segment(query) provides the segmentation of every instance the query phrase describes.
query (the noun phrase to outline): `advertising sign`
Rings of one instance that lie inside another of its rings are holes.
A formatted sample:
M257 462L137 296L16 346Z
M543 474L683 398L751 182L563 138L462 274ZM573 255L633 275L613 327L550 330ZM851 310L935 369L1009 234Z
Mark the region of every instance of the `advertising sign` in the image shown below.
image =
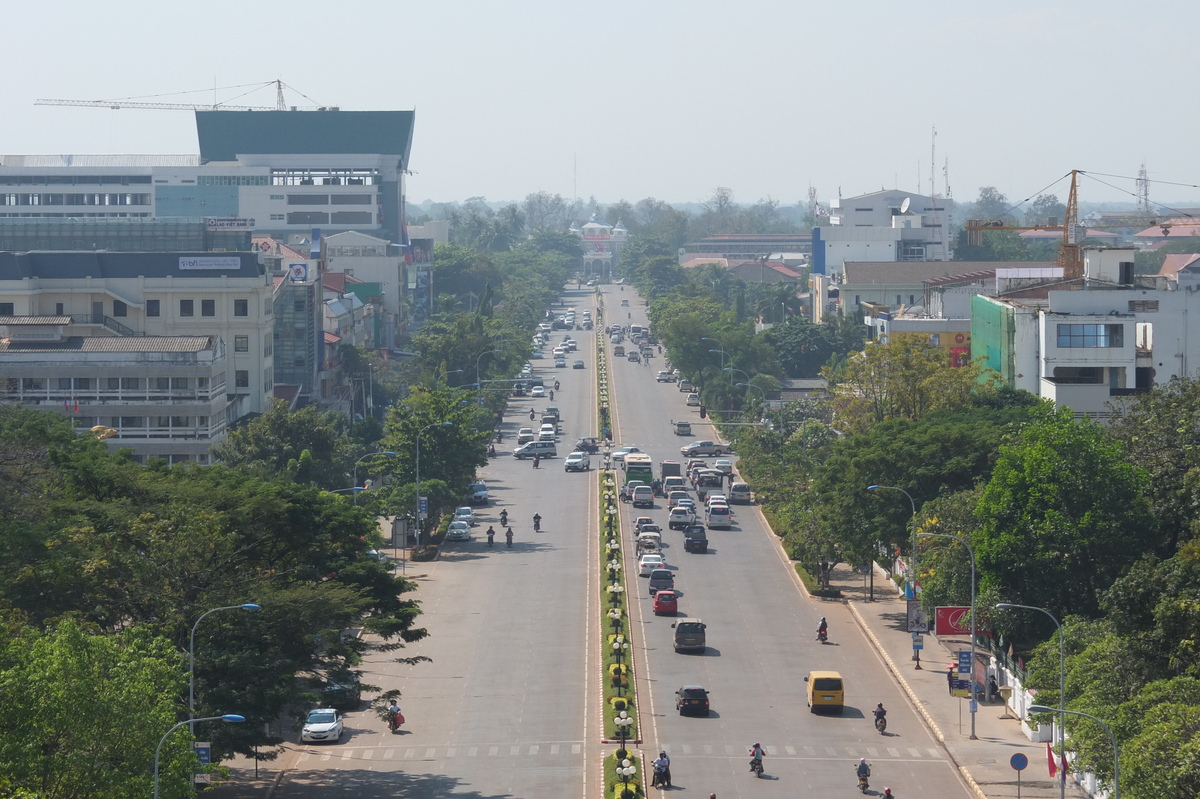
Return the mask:
M943 606L935 608L935 635L941 636L950 635L970 635L970 606Z
M909 632L925 633L929 632L929 623L926 615L920 606L920 600L916 599L908 599L907 604L908 628Z
M308 278L308 265L305 263L293 263L288 266L289 281L293 283L299 283L306 282Z
M180 256L177 267L182 271L207 270L241 270L241 258L236 256Z
M211 231L217 230L240 231L250 231L254 229L256 220L253 218L214 218L210 217L205 219L206 228Z

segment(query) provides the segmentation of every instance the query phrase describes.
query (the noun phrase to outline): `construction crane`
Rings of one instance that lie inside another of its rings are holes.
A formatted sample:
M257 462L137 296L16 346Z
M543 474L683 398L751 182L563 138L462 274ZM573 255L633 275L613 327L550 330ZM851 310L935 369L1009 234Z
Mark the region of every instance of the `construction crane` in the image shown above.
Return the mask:
M1013 230L1026 231L1030 230L1063 231L1057 262L1066 278L1082 277L1083 268L1083 256L1081 240L1078 230L1078 206L1077 179L1079 174L1087 174L1079 170L1071 170L1071 181L1063 224L1031 225L1025 226L1007 225L1002 222L973 219L966 220L967 242L973 246L983 246L983 232L994 230ZM1087 226L1096 229L1133 227L1137 226L1148 227L1162 225L1165 236L1171 226L1172 222L1162 222L1159 217L1149 216L1145 217L1130 217L1122 225L1107 225L1097 224Z
M264 83L227 87L222 89L234 89L251 87L251 91L271 86L276 87L276 103L274 107L261 106L233 105L222 102L207 104L167 103L161 102L138 102L137 98L101 100L37 99L34 105L89 107L102 107L116 110L129 108L140 109L181 110L287 111L283 91L284 85L280 79ZM183 92L175 94L186 94L195 92ZM251 92L243 92L241 96Z

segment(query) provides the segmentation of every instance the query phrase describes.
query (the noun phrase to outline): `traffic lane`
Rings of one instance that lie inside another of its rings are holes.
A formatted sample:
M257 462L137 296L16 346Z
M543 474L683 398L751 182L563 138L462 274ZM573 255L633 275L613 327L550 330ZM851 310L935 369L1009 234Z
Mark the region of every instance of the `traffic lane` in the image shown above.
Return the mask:
M779 754L833 736L840 757L874 756L871 737L877 735L867 715L877 700L895 708L907 708L896 684L886 677L866 642L856 635L833 657L828 654L836 644L812 651L816 620L824 612L836 628L850 633L851 619L840 606L803 603L776 542L754 507L736 506L735 530L709 532L713 555L676 555L683 547L673 547L668 559L679 567L675 583L683 592L680 614L703 617L710 627L709 645L722 641L707 656L675 655L670 649L669 620L651 618L648 601L640 602L644 624L655 723L668 747L678 741L680 751L702 752L713 747L713 729L733 742L715 745L717 753L728 747L740 753L757 739L771 747L770 738L795 740L779 744ZM625 371L616 386L623 443L638 445L659 462L665 457L678 458L679 437L672 436L668 420L654 412L661 409L676 419L689 412L676 386L638 379L639 374ZM884 684L871 700L851 692L846 714L827 725L807 712L802 670L819 667L838 669L852 686ZM673 690L686 682L699 682L711 691L716 725L704 719L679 718L674 709ZM893 723L895 736L918 742L917 769L928 770L924 763L939 763L942 754L914 714L901 712ZM793 675L789 679L747 678L751 675ZM669 543L681 543L681 533L665 534ZM665 523L665 507L649 515ZM667 385L674 389L675 401L660 392ZM694 439L713 437L704 432L694 431ZM735 669L726 668L738 650ZM642 410L634 415L627 411L631 404ZM844 719L858 719L854 726L843 723ZM718 585L718 593L703 589Z

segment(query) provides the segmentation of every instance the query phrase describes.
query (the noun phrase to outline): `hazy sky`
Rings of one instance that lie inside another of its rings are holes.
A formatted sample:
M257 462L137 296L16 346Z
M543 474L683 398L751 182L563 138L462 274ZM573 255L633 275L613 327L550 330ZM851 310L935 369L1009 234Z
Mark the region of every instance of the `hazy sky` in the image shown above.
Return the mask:
M718 186L730 187L739 203L770 197L787 204L803 200L811 184L822 201L893 187L929 193L932 130L936 127L936 191L944 194L946 159L952 195L961 202L974 200L981 186L995 186L1015 202L1038 193L1074 168L1134 178L1144 161L1152 180L1200 185L1197 36L1200 32L1200 2L1144 4L1123 0L987 2L808 0L644 0L633 2L303 0L43 2L8 0L4 15L6 64L0 154L197 153L198 147L190 112L35 107L35 98L102 99L171 94L209 87L205 93L157 98L165 102L212 102L211 87L261 83L278 78L310 98L287 92L290 105L337 105L347 110L416 109L409 200L517 199L539 190L608 202L652 196L670 202L702 201ZM1131 199L1132 180L1107 178L1081 183L1083 202ZM1154 184L1151 200L1200 202L1200 189ZM267 88L235 102L273 106L275 93ZM1050 189L1065 200L1065 182Z

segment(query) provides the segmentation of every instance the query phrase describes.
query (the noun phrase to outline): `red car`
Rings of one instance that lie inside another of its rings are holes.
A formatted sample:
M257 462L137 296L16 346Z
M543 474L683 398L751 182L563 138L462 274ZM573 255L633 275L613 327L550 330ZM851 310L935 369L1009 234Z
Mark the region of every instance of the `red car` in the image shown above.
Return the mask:
M678 596L676 592L672 590L660 590L654 595L653 604L653 611L655 615L676 615L678 612Z

